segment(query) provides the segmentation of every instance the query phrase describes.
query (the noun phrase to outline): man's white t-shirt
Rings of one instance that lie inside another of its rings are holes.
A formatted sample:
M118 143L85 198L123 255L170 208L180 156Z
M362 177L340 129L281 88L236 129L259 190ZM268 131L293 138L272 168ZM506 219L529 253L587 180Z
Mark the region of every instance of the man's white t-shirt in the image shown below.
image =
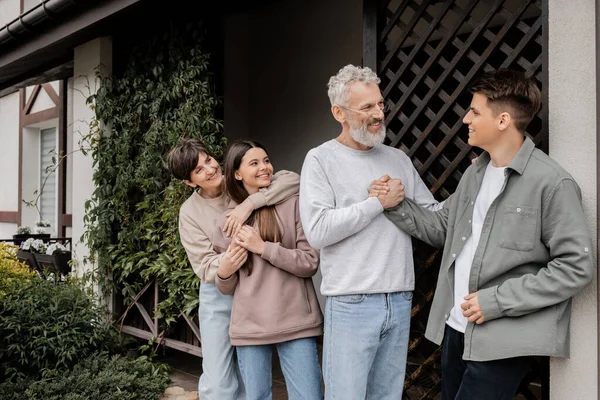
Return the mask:
M462 313L461 305L467 300L463 298L469 294L468 285L471 267L478 246L485 217L491 204L501 191L505 178L504 174L506 167L497 168L492 166L491 160L486 169L482 184L475 202L472 220L472 234L467 240L462 250L457 257L455 264L454 289L454 305L447 321L447 325L460 332L464 333L468 322Z

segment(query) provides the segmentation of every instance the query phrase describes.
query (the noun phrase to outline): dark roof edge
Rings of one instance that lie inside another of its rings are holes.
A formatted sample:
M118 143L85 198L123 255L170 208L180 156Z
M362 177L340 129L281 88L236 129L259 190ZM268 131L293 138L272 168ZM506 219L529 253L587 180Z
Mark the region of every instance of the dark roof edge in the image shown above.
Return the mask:
M41 23L53 19L60 14L72 9L80 8L84 5L73 0L44 0L41 3L24 12L16 18L0 28L0 49L5 45L13 43L26 35L33 33Z

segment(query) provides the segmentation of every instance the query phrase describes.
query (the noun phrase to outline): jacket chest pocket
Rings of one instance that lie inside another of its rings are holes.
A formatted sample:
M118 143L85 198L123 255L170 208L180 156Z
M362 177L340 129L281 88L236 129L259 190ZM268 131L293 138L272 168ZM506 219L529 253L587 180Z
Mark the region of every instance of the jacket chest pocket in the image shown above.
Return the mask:
M505 248L522 251L528 251L533 250L536 241L536 237L538 221L538 209L530 207L515 205L507 205L504 209L504 213L502 221L502 230L500 246Z

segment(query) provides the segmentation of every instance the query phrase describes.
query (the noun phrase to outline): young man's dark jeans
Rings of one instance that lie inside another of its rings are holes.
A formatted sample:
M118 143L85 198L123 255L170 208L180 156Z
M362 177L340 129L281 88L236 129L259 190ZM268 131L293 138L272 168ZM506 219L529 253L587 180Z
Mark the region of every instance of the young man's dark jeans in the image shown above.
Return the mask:
M462 358L464 347L464 334L457 331L446 325L443 344L442 361L442 400L512 400L519 385L529 368L533 357L520 357L483 362L465 361Z

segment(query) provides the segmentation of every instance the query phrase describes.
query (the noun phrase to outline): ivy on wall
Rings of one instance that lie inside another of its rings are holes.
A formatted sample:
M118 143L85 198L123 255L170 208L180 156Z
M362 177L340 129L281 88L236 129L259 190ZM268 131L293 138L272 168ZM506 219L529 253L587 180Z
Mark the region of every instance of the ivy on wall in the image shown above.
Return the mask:
M199 281L189 264L178 234L178 208L191 193L191 189L170 175L165 165L166 155L181 137L200 138L216 156L221 156L226 145L222 133L222 122L214 116L219 104L212 81L210 55L206 50L206 32L200 24L190 24L184 27L170 27L136 46L131 53L123 75L104 78L99 76L100 89L87 100L97 116L91 124L92 140L90 140L95 172L93 178L96 188L92 198L86 205L86 231L84 237L104 278L108 278L121 287L126 298L135 295L147 281L157 279L166 296L159 304L158 316L170 322L183 310L188 314L197 308ZM110 134L102 135L103 126L108 126Z

